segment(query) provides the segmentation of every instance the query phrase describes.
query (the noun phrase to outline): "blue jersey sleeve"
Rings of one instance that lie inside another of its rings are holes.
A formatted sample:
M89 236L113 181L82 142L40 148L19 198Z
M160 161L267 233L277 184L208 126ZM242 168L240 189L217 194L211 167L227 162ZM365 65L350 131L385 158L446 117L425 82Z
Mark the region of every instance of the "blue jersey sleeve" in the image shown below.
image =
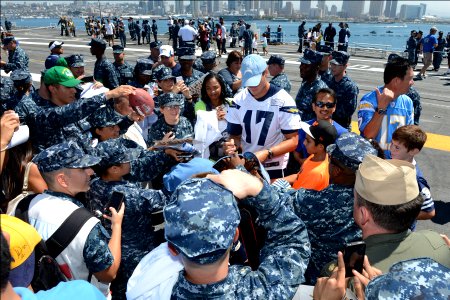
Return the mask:
M358 126L361 133L361 135L367 125L371 120L375 112L375 110L377 106L377 101L375 91L370 92L372 93L367 94L361 99L358 111Z

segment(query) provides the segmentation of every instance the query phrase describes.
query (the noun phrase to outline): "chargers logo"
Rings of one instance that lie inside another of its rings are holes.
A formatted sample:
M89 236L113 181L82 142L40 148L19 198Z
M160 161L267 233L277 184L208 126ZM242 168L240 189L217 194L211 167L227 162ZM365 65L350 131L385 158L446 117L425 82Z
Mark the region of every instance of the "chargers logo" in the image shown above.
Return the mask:
M292 107L292 106L290 107L281 107L280 110L282 112L290 113L294 114L298 114L299 112L298 108L296 107Z
M372 104L368 102L361 102L359 106L359 110L374 111L374 108Z

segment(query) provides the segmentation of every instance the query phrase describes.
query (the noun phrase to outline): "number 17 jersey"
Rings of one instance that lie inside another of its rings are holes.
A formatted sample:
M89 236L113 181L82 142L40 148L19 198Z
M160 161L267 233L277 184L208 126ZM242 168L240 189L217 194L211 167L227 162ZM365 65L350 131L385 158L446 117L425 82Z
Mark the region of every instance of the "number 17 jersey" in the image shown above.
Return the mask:
M241 135L241 143L243 151L256 152L264 149L268 149L278 144L284 140L284 134L296 132L300 127L300 116L294 100L285 90L270 84L270 89L263 98L256 100L246 88L235 96L226 116L228 124L228 132L232 135ZM264 165L269 169L281 169L285 167L288 155L281 155L270 160L265 160Z

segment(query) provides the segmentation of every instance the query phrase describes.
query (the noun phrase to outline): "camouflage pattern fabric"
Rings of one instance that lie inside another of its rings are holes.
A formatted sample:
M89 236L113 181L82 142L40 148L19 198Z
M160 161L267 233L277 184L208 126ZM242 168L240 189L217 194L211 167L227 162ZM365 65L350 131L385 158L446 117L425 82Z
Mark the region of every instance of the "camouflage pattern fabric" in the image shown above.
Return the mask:
M365 291L366 300L381 300L422 299L445 300L450 299L450 269L429 258L417 258L396 263L390 268L389 273L384 274L377 277L370 281Z
M421 98L417 90L412 86L411 85L408 92L406 95L411 98L412 102L413 102L414 114L414 125L419 125L420 118L422 109L421 102Z
M107 58L103 57L102 58L98 60L95 62L94 71L94 79L97 81L101 82L105 87L109 89L113 89L119 86L120 85L119 80L119 76L115 68L111 62L107 59Z
M278 76L273 77L270 83L275 85L281 88L286 90L286 92L290 93L291 89L291 84L287 76L284 72L281 73L277 75Z
M9 110L14 108L16 104L16 100L15 96L16 90L14 83L10 78L1 76L0 79L1 80L0 85L0 97L1 109L0 113L3 114L4 111Z
M304 281L303 275L307 265L310 254L310 246L304 223L286 206L285 198L273 192L268 184L264 182L264 187L256 197L249 197L243 201L254 207L258 211L260 224L268 231L266 242L261 252L261 263L257 271L252 271L250 267L245 267L238 265L230 266L227 277L222 281L212 284L191 284L184 276L183 270L179 275L178 280L172 291L172 299L197 299L214 297L218 299L291 299L300 283ZM176 195L182 195L183 206L187 210L182 214L165 214L166 219L173 224L177 224L181 217L190 219L189 224L196 224L196 218L197 209L203 207L198 205L191 199L202 199L204 204L218 198L216 193L211 195L212 199L206 198L209 191L203 188L201 183L199 186L196 182L204 182L208 187L212 186L207 179L191 179L180 186L178 189L189 193L175 193L169 205L174 205L179 200ZM226 232L225 226L216 227L210 231L211 236L218 237L219 232ZM222 188L221 194L227 198L230 192ZM193 248L194 253L202 253L201 249ZM229 220L227 214L222 213L220 217ZM187 246L183 250L191 253ZM166 206L170 209L177 210L177 208ZM231 210L231 202L227 205ZM194 236L192 240L198 240Z
M133 72L134 68L129 64L126 62L123 63L125 64L119 65L114 62L113 65L119 77L119 84L122 85L127 85L133 80L134 76Z
M3 69L4 69L5 73L8 73L15 70L21 70L28 71L29 58L25 51L19 46L18 45L14 51L8 51L8 63L6 63L6 64Z
M316 117L315 113L312 109L312 101L314 96L319 89L328 87L325 82L322 81L320 76L319 76L311 83L304 81L301 86L295 98L296 104L300 114L301 120L306 121L310 120Z

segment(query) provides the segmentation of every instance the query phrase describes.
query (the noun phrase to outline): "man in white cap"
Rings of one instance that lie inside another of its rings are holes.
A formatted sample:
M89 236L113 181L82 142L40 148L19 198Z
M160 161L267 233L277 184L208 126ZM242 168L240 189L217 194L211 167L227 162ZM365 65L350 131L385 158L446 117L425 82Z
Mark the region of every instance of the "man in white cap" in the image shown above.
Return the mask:
M56 65L57 62L60 57L60 55L64 53L64 49L63 46L64 42L56 41L51 41L49 44L49 49L51 53L46 59L45 62L45 69L49 69Z
M247 88L236 94L226 116L228 124L227 130L230 135L230 142L225 143L225 153L229 155L234 153L237 148L242 148L243 152L253 152L263 164L271 178L283 178L289 157L289 152L293 151L297 144L297 132L300 127L300 117L294 100L285 90L269 83L267 79L268 74L267 63L260 55L252 54L244 58L241 69L242 77L242 86Z
M415 220L420 211L423 200L419 192L414 165L408 162L394 159L390 160L384 160L372 155L367 155L360 166L356 176L354 210L353 214L355 222L361 229L366 246L366 253L372 265L385 273L394 263L408 259L423 257L429 257L445 266L450 268L450 248L439 234L429 230L425 231L410 232L408 229Z

